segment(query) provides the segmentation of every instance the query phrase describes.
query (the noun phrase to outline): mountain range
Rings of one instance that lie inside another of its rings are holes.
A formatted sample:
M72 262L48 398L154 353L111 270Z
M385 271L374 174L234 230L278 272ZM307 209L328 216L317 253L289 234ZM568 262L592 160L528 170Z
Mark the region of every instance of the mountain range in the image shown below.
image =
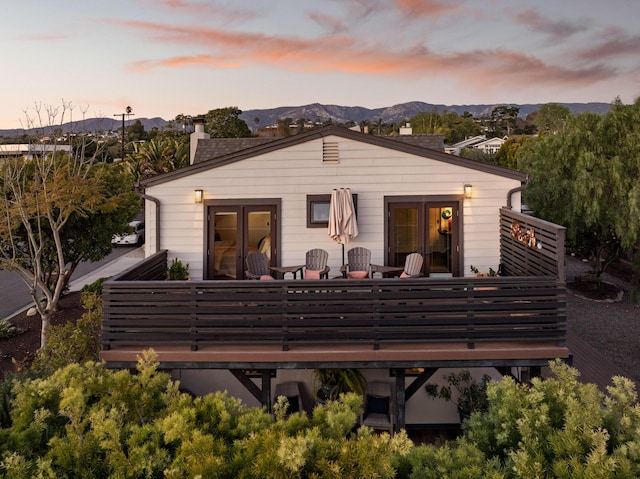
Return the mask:
M240 116L253 131L256 127L256 119L258 119L257 125L261 127L275 124L278 119L290 118L294 122L299 119L323 122L329 120L339 123L369 121L374 123L380 119L385 123L397 123L407 121L416 114L436 109L440 111L453 111L461 115L467 111L475 117L488 117L496 106L505 105L519 108L519 116L524 118L539 109L543 104L483 104L461 105L444 105L413 101L386 107L372 108L353 106L325 105L317 103L301 106L286 106L267 109L254 109L244 111ZM122 125L121 120L109 118L94 118L61 125L62 132L101 131L118 131ZM606 113L610 107L610 103L558 103L568 108L573 114L587 111L598 113ZM147 132L154 128L162 129L169 121L156 117L154 118L128 119L125 125L129 125L136 120L140 120ZM25 129L0 129L0 137L15 137L25 133Z
M279 107L270 109L250 110L245 111L239 116L253 129L255 125L255 118L259 118L259 126L265 126L275 124L276 120L290 118L294 121L301 118L313 121L325 121L330 119L336 122L345 123L351 121L358 123L367 120L375 123L379 118L385 123L397 123L406 121L417 114L423 112L431 111L435 109L439 111L453 111L461 115L467 111L475 117L489 117L494 108L503 104L446 105L414 101L391 106L371 109L357 106L353 107L333 105L325 105L317 103L303 106ZM610 107L610 103L559 103L568 108L573 113L580 113L586 111L597 113L606 113ZM530 114L538 110L544 103L537 104L505 104L511 107L519 107L519 116L525 118Z

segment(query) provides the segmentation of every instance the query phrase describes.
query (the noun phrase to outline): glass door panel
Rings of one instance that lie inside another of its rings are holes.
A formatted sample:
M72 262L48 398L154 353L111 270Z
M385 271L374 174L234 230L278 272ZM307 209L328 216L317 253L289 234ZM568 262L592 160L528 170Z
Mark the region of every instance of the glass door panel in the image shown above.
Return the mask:
M387 266L404 266L405 259L408 254L415 252L422 254L424 258L423 272L424 276L459 276L458 243L458 202L440 202L416 201L406 202L389 203L388 242L386 262Z
M399 206L394 209L394 218L391 237L390 251L392 252L392 256L388 262L388 266L403 266L407 255L413 252L419 252L419 209L416 207L409 207Z
M429 275L453 275L452 246L453 222L453 206L428 207L428 231Z
M237 255L239 241L238 234L238 211L215 211L213 215L213 250L210 255L213 259L213 265L210 265L210 273L214 279L236 279L238 276L238 253Z
M273 205L244 205L240 204L228 206L209 206L208 245L207 279L244 279L245 259L248 254L259 251L267 255L271 265L277 265L276 213L277 206Z
M271 211L267 210L247 211L247 229L246 233L247 243L247 254L258 251L264 253L271 261L272 255L272 249L271 226L272 220L271 215Z

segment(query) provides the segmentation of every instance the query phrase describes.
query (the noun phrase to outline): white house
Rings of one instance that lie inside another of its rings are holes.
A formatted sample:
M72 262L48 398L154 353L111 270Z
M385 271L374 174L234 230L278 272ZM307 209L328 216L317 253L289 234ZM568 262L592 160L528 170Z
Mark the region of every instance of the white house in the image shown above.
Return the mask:
M471 147L481 150L485 153L490 154L494 154L498 152L498 151L507 139L507 137L502 138L494 137L495 138L488 139L475 144Z
M402 265L407 253L418 252L425 256L424 276L462 276L471 274L470 265L482 270L497 269L499 261L499 208L508 204L519 211L521 190L526 180L525 173L458 157L403 141L403 137L378 137L331 125L281 139L236 139L233 149L230 141L210 140L200 135L193 165L143 181L147 229L146 254L151 255L162 248L189 265L192 279L241 279L245 268L244 259L247 254L258 249L258 243L268 235L271 242L270 258L273 266L301 264L308 249L321 248L329 251L329 266L337 273L342 263L342 247L328 237L326 218L314 217L314 212L326 211L331 192L334 188L349 188L356 197L359 235L345 247L362 246L371 250L373 263L393 266ZM194 197L196 190L202 193L202 201L196 204Z
M133 367L141 351L154 348L160 364L197 395L224 389L249 404L269 407L273 398L271 383L298 382L308 405L312 402L313 368L358 368L369 380L395 384L396 426L459 422L452 404L432 402L421 385L440 369L473 367L476 374L519 374L521 367L538 371L550 359L569 356L565 343L566 311L562 266L564 236L549 233L548 223L520 214L520 194L529 179L524 173L443 153L442 139L424 136L379 137L329 125L286 138L208 139L199 127L194 134L192 165L142 181L146 220L146 260L104 283L103 359L109 367ZM329 238L327 211L332 190L349 187L355 198L359 234L343 247L362 246L372 251L371 263L400 267L409 253L416 252L424 257L422 278L342 280L343 246ZM260 249L266 251L273 267L304 264L306 251L319 247L329 252L330 279L297 281L243 281L247 254ZM189 265L191 281L160 281L167 265L174 257ZM470 266L485 272L502 262L509 277L476 278Z

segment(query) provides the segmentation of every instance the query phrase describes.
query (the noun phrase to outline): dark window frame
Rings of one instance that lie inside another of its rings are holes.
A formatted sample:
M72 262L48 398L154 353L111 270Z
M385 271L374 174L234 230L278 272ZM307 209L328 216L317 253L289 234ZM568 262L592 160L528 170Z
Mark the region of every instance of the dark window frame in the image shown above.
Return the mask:
M307 228L324 228L328 227L328 218L326 221L313 216L316 212L316 206L326 204L327 206L330 204L331 194L321 194L319 195L307 195ZM352 196L357 217L357 194L353 194Z

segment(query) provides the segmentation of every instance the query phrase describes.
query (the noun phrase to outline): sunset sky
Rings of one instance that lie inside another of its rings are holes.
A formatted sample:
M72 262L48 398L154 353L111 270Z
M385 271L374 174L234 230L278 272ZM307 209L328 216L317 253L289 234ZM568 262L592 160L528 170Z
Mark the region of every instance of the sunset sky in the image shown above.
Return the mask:
M197 115L216 108L235 106L245 110L318 103L375 108L411 101L445 104L543 103L552 102L609 102L618 97L628 104L640 96L640 2L636 0L309 0L305 1L261 0L85 0L21 0L2 10L2 56L0 129L25 127L25 110L32 118L38 106L60 106L63 100L73 105L73 120L88 117L112 117L131 105L135 117L161 117L168 120L179 114Z

